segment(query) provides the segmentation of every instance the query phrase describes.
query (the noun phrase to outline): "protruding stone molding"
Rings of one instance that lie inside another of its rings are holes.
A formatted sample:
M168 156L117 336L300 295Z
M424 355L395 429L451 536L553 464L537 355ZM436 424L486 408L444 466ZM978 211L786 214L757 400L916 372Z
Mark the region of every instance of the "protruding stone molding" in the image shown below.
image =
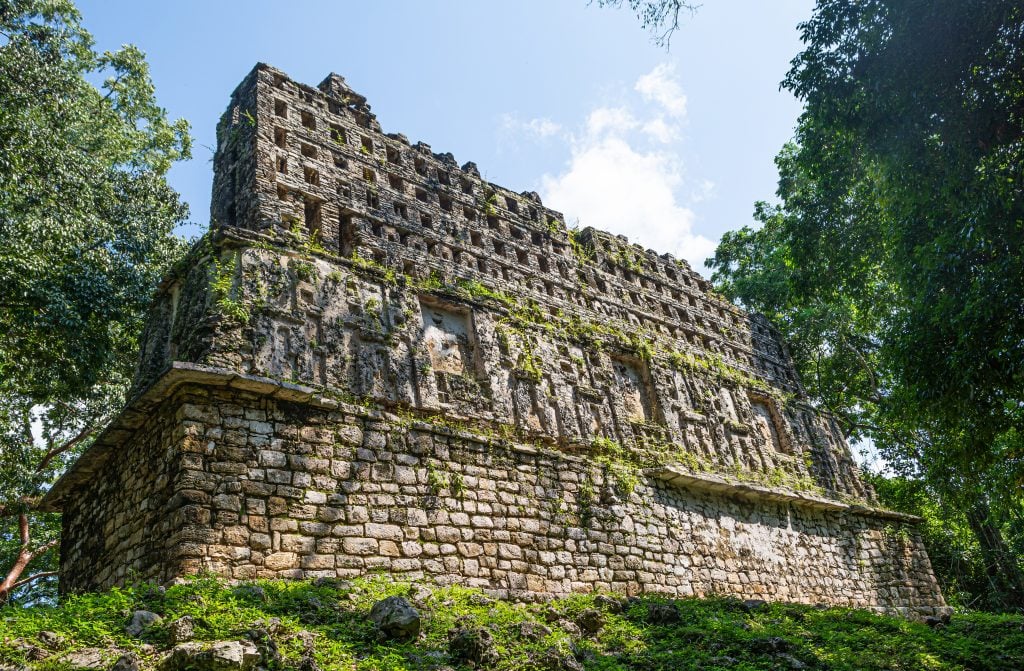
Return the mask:
M176 361L151 385L132 400L99 436L72 469L57 481L44 498L41 509L45 511L60 511L62 500L80 485L98 474L114 450L127 443L134 432L144 425L153 410L183 385L189 384L254 393L285 401L295 402L369 418L388 419L387 411L359 406L329 397L312 387L266 377L240 373L227 369ZM914 524L921 522L920 517L874 507L843 502L835 499L781 487L772 487L743 481L718 474L693 472L680 465L669 465L645 470L646 476L686 490L756 501L784 503L803 508L859 515ZM496 440L471 431L414 421L410 428L446 434L485 443L500 443L504 447L523 453L536 454L540 452L537 447L506 440ZM585 457L559 452L558 457L569 461L586 463Z
M714 494L727 497L734 497L752 501L783 503L806 509L838 512L892 520L910 524L919 524L923 518L912 515L870 506L848 503L827 497L780 487L773 487L747 482L714 473L696 473L679 466L662 466L646 470L646 475L669 484L689 491Z
M155 408L183 385L189 384L214 388L228 388L243 392L254 393L284 401L300 403L329 410L338 410L357 417L380 420L396 420L396 416L386 410L356 405L334 398L313 387L261 376L239 373L229 369L184 362L175 360L155 382L134 397L63 476L49 490L41 503L40 510L50 512L61 511L64 498L71 494L82 484L97 476L113 452L128 443L135 431L144 425ZM542 451L535 446L499 438L489 437L473 431L434 424L427 421L413 421L409 428L471 440L480 443L497 445L526 454L538 454ZM572 462L587 463L587 458L559 452L558 457ZM467 421L471 419L448 411L445 418L457 421Z

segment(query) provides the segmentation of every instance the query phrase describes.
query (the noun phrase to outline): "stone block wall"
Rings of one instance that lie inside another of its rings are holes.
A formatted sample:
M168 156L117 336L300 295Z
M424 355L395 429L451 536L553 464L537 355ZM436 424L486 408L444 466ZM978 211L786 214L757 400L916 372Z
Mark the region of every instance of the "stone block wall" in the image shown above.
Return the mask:
M180 447L184 430L172 411L152 415L145 425L133 433L119 432L123 442L117 450L106 451L78 481L73 505L68 506L62 520L60 585L62 591L78 591L142 581L165 582L175 575L166 562L169 551L174 546L183 525L200 520L189 520L175 515L178 470L184 465L180 457Z
M904 523L849 511L816 510L803 503L692 492L645 475L629 487L589 460L319 398L298 402L275 399L276 385L267 381L235 382L257 391L185 385L164 400L155 415L160 424L178 423L178 433L164 433L169 491L161 512L177 529L168 535L153 526L142 537L128 530L117 549L127 557L139 557L130 572L88 572L98 557L83 546L67 547L62 555L65 590L76 590L121 584L128 579L210 571L235 579L355 576L370 571L388 571L397 579L428 579L478 586L503 596L556 595L592 590L684 596L718 594L861 607L923 615L943 606L919 535ZM71 508L66 514L72 527L90 517L98 524L111 524L122 514L116 505L108 509ZM165 549L158 554L146 551L155 540ZM125 562L106 554L112 566Z

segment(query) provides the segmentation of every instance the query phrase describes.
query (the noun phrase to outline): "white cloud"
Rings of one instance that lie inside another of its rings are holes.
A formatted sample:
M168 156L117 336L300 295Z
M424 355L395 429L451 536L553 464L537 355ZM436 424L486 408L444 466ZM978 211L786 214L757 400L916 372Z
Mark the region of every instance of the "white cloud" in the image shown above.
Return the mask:
M640 93L646 101L654 101L661 105L672 117L685 117L687 106L687 99L675 77L675 68L673 64L664 63L658 65L651 72L640 77L635 85L635 90Z
M715 183L710 180L705 179L692 190L689 200L692 203L697 203L709 200L715 198Z
M526 135L532 136L539 139L545 139L557 135L562 129L561 125L545 117L532 119L524 121L511 114L504 114L501 118L501 126L503 131L510 133Z
M689 191L691 203L709 197L714 185L705 180L698 184L688 184L675 141L679 139L684 121L686 100L670 66L661 65L639 79L633 89L641 94L639 104L595 108L587 116L581 132L567 135L571 156L564 171L557 175L544 175L540 191L546 205L564 213L569 221L627 236L632 242L688 260L694 269L703 269L703 261L713 252L716 243L694 231L695 214L678 196L681 191Z
M588 116L586 123L586 132L588 136L596 137L606 133L620 134L635 128L638 124L637 120L633 117L629 110L622 108L610 108L602 107L593 110Z
M668 124L663 117L657 117L644 123L642 129L651 139L664 144L670 143L679 139L679 131L678 127Z

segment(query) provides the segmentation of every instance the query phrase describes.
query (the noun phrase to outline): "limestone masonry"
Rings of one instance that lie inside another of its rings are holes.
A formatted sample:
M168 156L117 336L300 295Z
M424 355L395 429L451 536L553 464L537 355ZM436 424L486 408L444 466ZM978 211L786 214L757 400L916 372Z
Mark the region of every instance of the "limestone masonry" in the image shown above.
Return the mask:
M475 165L382 130L364 99L333 73L316 88L296 83L270 66L258 65L237 88L218 127L211 231L161 286L146 327L136 380L126 409L47 496L46 504L62 511L61 589L80 591L209 571L231 578L349 576L370 571L484 587L502 596L529 598L591 590L683 596L713 594L864 607L919 616L946 610L913 518L877 509L833 420L810 406L774 327L721 299L686 263L593 229L573 231L533 193L516 193L482 180Z

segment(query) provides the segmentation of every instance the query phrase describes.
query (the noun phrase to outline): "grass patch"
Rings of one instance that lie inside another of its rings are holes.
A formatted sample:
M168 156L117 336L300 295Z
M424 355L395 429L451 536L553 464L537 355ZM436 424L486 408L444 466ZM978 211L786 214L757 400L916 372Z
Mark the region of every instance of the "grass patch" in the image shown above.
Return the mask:
M499 658L489 669L525 671L587 670L806 669L834 670L957 669L977 671L1024 668L1024 616L961 613L945 628L933 629L919 623L848 609L818 609L802 605L772 604L750 611L736 600L715 598L674 600L577 595L540 604L521 604L492 599L478 590L396 582L386 575L347 581L260 581L232 587L214 578L196 578L164 590L148 586L70 597L57 606L0 609L0 665L46 670L66 668L59 659L68 652L93 647L110 650L113 656L132 650L140 656L142 669L154 669L169 648L168 623L187 614L195 620L195 641L251 640L257 630L269 631L281 659L268 664L271 669L307 668L311 657L319 668L400 671L474 668L449 655L449 633L460 626L488 629ZM409 598L423 617L420 639L409 644L381 640L367 616L374 602L394 594ZM164 620L135 639L124 633L133 610L156 611Z

